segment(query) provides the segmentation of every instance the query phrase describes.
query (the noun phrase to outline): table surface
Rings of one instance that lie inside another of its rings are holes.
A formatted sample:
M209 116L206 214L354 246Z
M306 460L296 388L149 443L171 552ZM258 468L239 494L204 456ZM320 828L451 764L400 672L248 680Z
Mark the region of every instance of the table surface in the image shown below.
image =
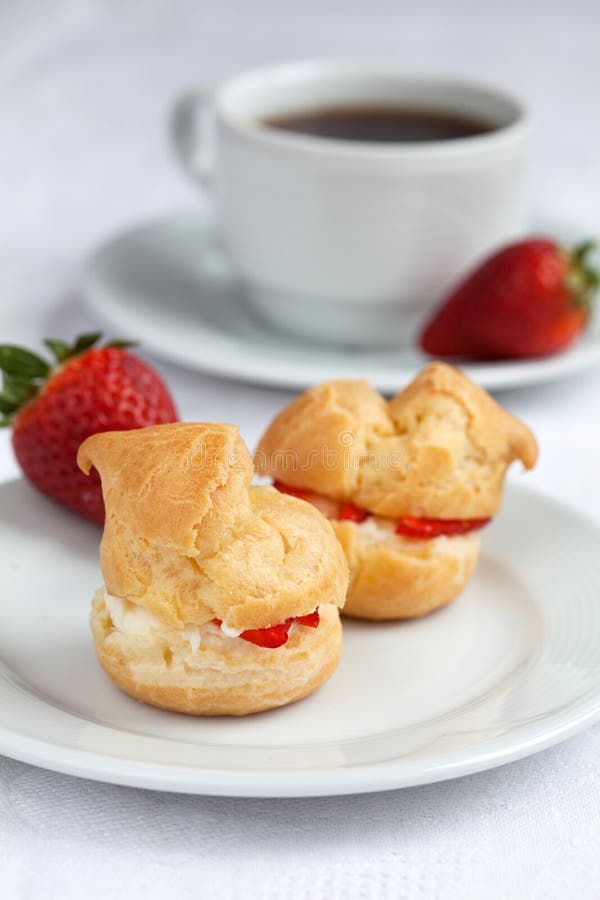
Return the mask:
M269 61L316 56L394 57L409 66L472 73L504 84L524 96L539 120L532 156L531 197L536 221L576 223L584 235L597 229L600 191L600 125L595 112L600 71L600 9L596 2L492 2L428 0L412 5L380 0L365 5L351 0L277 2L134 0L124 5L100 0L29 1L0 5L0 197L0 339L38 344L43 336L67 336L97 324L80 306L80 271L83 258L96 243L120 227L199 201L173 162L163 127L171 97L193 82L210 82L240 68ZM0 758L0 868L5 898L181 896L295 898L554 898L600 897L600 726L550 750L501 769L439 785L361 797L271 801L200 798L145 792L73 779ZM527 482L599 518L600 514L600 371L552 385L501 394L500 400L532 426L541 441L541 460ZM173 389L183 418L238 421L250 445L289 393L216 380L156 362ZM0 435L0 481L18 476L6 432Z

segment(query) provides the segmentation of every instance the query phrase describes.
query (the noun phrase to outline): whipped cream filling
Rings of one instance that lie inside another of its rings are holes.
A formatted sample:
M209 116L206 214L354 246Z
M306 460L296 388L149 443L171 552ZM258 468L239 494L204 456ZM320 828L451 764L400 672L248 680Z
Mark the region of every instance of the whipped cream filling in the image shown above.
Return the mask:
M171 629L155 615L141 606L109 593L105 587L104 592L104 601L114 626L119 631L127 634L138 635L146 635L153 631L161 631L170 630L189 643L192 653L196 653L201 645L203 633L219 634L226 638L233 639L240 637L243 629L235 629L222 622L220 627L211 622L201 626L191 625L181 630Z
M226 636L231 638L235 638L239 637L242 633L244 629L236 629L226 625L223 621L220 626L221 632Z
M373 515L359 523L355 523L357 529L362 537L370 541L378 543L385 540L402 538L395 533L395 521Z
M164 624L154 614L142 607L111 594L105 589L104 601L116 629L127 634L141 635L146 634L153 630L165 628Z
M202 642L202 636L200 627L191 627L181 631L181 637L189 643L192 653L196 653L198 650Z

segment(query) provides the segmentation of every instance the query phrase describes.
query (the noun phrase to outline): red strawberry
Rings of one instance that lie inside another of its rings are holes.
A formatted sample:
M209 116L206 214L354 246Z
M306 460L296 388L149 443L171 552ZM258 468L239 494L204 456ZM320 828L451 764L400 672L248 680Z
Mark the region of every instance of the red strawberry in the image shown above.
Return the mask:
M307 627L317 628L320 622L320 616L318 608L313 612L304 616L295 617L295 621L304 626Z
M99 523L104 522L104 508L99 477L94 471L90 480L77 468L76 455L80 444L91 434L111 430L123 430L176 421L177 414L169 391L157 373L139 358L125 350L126 342L115 342L99 348L94 347L101 334L86 334L77 339L72 347L61 341L46 340L57 362L52 366L35 354L11 345L0 345L0 369L4 374L0 401L1 425L13 424L13 446L17 460L26 476L39 490L66 506Z
M396 523L395 534L418 538L434 538L442 536L452 536L466 534L484 527L490 522L492 518L443 520L439 519L427 519L411 517L403 517Z
M240 638L257 646L269 649L275 649L287 643L289 631L293 620L289 618L285 623L265 628L244 630L240 635Z
M238 635L241 639L264 648L275 649L287 643L289 630L294 622L298 622L306 627L317 628L320 622L320 616L317 608L313 613L302 616L289 618L283 623L269 627L244 630ZM214 618L213 623L220 627L222 623L222 619Z
M274 480L273 485L279 492L301 499L311 502L309 497L313 496L313 492L306 490L289 486L280 481Z
M475 359L505 359L549 355L564 349L578 337L588 322L592 299L598 284L598 273L589 267L586 257L594 245L588 242L571 250L563 249L550 239L535 238L510 245L489 258L450 294L427 325L420 338L420 346L429 354L441 357L469 357Z
M341 503L338 513L338 520L343 521L350 521L358 523L365 521L369 514L367 511L356 506L350 502Z

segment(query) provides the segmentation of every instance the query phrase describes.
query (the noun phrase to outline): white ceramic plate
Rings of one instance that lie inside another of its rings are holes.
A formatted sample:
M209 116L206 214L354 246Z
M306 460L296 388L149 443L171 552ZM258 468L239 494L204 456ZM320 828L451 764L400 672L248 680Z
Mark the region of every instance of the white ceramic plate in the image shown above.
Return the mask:
M89 306L121 336L133 336L156 353L191 368L241 380L302 389L317 382L334 378L365 378L381 391L393 393L409 381L426 361L426 357L413 349L370 350L309 343L275 330L244 303L223 255L216 250L213 222L206 212L198 211L177 214L126 232L99 249L88 263L85 276L85 297ZM517 387L569 376L600 362L600 323L597 317L585 337L570 351L547 359L464 365L464 372L488 390Z
M540 495L511 488L502 515L485 533L483 558L473 582L457 603L419 622L376 625L346 622L342 664L332 680L311 698L289 707L243 719L195 719L143 706L119 692L105 676L96 661L88 625L89 598L100 580L97 559L99 530L52 505L19 480L0 487L0 752L21 760L74 775L147 788L235 796L308 796L376 791L442 780L506 763L560 741L600 717L600 527Z

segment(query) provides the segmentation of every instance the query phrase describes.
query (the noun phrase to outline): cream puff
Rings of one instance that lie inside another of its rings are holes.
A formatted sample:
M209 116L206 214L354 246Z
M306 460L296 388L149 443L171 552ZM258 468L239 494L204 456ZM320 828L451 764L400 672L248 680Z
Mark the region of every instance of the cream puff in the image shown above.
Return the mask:
M341 652L341 628L338 609L345 600L349 568L330 524L314 507L268 487L251 486L253 467L248 450L233 425L181 423L93 435L80 446L77 463L86 474L94 467L101 476L106 515L100 555L104 584L93 600L91 623L98 658L107 675L127 694L150 705L193 715L244 715L294 702L316 690L335 671Z
M507 467L518 458L529 470L537 461L537 444L529 429L455 368L435 362L424 369L411 383L388 403L364 381L334 381L318 385L297 398L274 419L259 444L255 457L256 472L271 477L280 490L311 502L331 520L350 566L350 583L344 614L367 619L398 619L422 616L448 603L459 595L474 571L480 548L480 531L499 510Z

